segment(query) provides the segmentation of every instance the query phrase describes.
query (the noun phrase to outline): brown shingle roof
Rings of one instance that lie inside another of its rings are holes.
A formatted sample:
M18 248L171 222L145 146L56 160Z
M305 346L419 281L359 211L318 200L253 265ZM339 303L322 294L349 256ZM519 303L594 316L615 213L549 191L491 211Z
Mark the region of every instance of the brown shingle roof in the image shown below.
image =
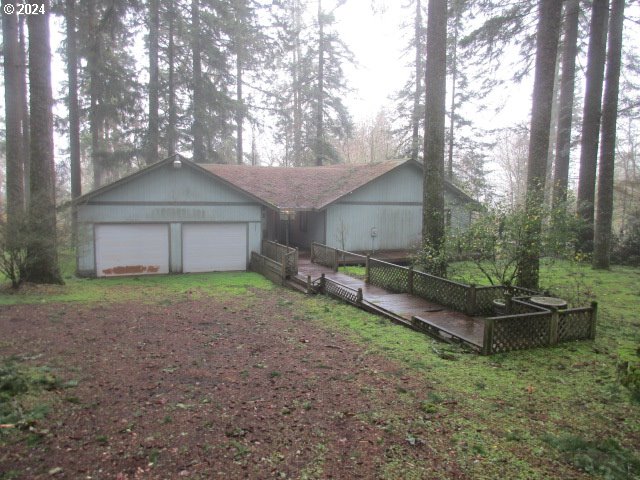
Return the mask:
M216 164L200 164L201 167L259 198L281 209L287 208L305 210L320 209L347 194L401 165L406 161L391 161L377 164L345 164L317 167L262 167Z

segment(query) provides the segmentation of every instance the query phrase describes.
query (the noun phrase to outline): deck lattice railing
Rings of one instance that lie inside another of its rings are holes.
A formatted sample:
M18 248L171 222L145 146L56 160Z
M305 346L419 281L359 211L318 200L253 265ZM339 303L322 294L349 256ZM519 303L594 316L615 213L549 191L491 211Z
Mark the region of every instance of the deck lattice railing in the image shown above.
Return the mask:
M327 278L323 275L320 281L320 291L326 295L337 298L357 306L361 305L362 301L362 289L357 290L334 280Z
M474 287L457 282L445 279L422 272L414 271L413 290L414 294L419 296L427 300L462 312L473 313L473 306L471 301L471 297L473 293Z
M366 267L366 282L395 293L408 293L471 316L489 316L484 319L484 332L483 353L489 354L554 345L561 342L595 338L597 307L595 301L590 307L559 310L552 310L530 303L529 298L540 293L518 287L469 285L442 278L399 265L366 256L364 260ZM341 255L352 258L363 256L314 243L312 247L312 262L338 269ZM324 285L329 285L329 294L353 303L353 289L324 278ZM496 300L503 302L504 313L496 317Z
M491 315L494 311L494 300L504 300L506 287L499 285L493 285L491 286L480 286L476 288L475 310L474 314L483 315Z
M409 293L409 275L408 268L373 258L370 258L368 264L368 282L374 285L396 293Z
M289 247L270 240L264 240L262 243L262 255L263 255L279 263L284 263L286 267L286 275L290 276L298 274L298 250L295 248Z
M337 250L335 249L319 243L313 242L311 246L311 262L331 268L337 271Z
M558 342L586 339L584 338L594 339L595 335L597 304L593 303L591 308L578 308L562 310L558 311L559 316L558 331Z
M488 354L501 353L509 351L557 345L559 343L576 340L594 339L597 315L597 305L594 301L590 307L558 310L546 310L486 318L485 323L483 353Z

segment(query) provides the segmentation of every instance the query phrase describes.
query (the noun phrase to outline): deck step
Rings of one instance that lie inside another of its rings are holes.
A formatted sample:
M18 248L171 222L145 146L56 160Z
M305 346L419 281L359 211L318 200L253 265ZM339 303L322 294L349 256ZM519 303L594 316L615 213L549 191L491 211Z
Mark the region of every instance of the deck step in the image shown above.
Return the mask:
M306 279L303 278L299 276L292 276L287 280L305 288L306 289L307 284Z
M298 281L294 281L293 277L286 280L285 285L292 289L307 294L306 283L302 283Z

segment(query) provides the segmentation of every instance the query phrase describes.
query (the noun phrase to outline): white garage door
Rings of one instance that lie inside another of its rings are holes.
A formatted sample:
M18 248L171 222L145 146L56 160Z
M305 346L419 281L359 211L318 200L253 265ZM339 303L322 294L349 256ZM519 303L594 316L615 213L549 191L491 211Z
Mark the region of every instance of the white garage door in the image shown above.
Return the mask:
M109 225L95 225L96 271L97 276L137 275L142 274L169 273L169 229L167 224L113 224Z
M236 270L246 270L246 262L247 250L246 246L247 228L246 224L220 224L203 223L199 224L182 224L183 272L231 271Z

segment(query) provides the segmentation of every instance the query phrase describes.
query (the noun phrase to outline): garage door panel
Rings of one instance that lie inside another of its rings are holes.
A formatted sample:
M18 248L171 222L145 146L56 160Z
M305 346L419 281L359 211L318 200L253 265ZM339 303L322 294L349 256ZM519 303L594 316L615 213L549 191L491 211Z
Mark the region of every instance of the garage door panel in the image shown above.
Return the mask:
M221 224L204 223L200 224L183 224L182 231L183 259L183 272L231 271L246 270L247 243L247 227L245 223L233 224Z
M96 225L95 230L96 260L96 276L109 276L169 273L169 233L167 224L110 224L108 225Z

